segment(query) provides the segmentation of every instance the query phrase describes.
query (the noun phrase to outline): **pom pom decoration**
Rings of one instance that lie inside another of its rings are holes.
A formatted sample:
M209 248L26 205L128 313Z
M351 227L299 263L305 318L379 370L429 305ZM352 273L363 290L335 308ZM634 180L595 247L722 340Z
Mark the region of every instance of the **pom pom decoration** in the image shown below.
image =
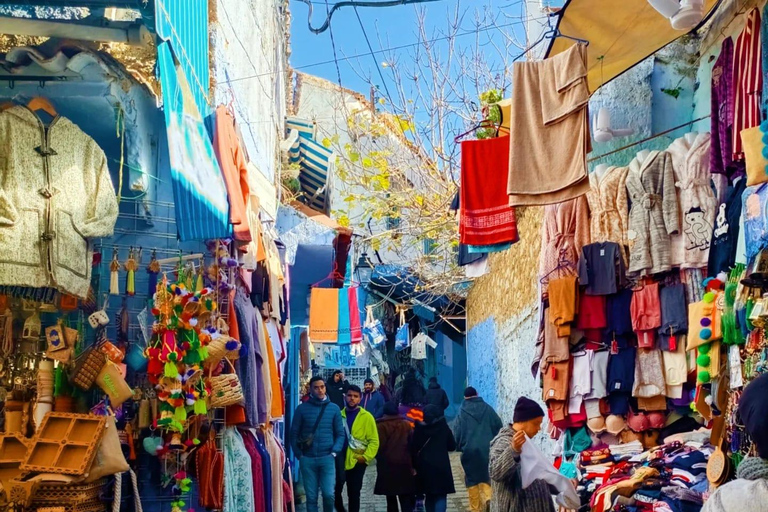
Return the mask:
M709 372L705 370L699 372L697 378L699 383L705 384L710 382L711 381L711 377Z
M698 350L699 354L707 354L711 351L710 350L711 347L709 343L705 344L704 344L698 347Z
M711 362L710 356L705 354L700 354L697 358L697 365L701 367L709 367L709 366Z

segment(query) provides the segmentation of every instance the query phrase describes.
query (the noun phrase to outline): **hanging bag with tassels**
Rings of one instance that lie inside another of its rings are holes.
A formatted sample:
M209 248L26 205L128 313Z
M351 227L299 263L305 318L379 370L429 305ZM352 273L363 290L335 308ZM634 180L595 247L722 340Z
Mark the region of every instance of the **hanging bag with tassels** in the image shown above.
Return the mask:
M225 407L243 402L244 397L241 384L232 364L226 357L225 359L233 373L221 374L217 376L211 376L212 368L209 367L209 382L211 389L211 407L216 408Z

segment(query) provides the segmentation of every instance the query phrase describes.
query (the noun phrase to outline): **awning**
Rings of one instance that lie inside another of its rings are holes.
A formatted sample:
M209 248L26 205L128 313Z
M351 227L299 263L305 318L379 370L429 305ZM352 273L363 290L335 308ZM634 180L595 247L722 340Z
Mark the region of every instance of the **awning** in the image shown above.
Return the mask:
M319 224L333 230L350 235L352 234L352 230L337 223L337 222L326 215L315 210L304 204L294 200L290 205L293 208L310 219Z
M561 34L589 41L588 52L588 78L590 91L594 92L597 88L623 73L668 44L686 33L673 29L669 20L661 15L645 0L568 0L561 10L558 25ZM547 53L548 57L561 53L576 42L560 36L552 41ZM720 0L705 0L705 22L714 11Z
M325 213L329 210L328 200L330 196L327 189L330 174L334 162L333 151L315 140L315 126L313 122L289 116L286 120L286 128L290 145L287 150L291 163L299 163L300 167L299 181L303 195L301 201L315 210Z

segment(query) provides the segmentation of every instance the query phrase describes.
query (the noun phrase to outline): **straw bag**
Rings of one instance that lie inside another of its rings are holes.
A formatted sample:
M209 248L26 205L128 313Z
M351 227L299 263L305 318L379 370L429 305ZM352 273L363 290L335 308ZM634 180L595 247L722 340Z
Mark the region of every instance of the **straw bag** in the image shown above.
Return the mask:
M232 373L218 375L214 377L210 376L210 369L209 372L209 381L211 388L211 407L218 408L241 403L244 398L241 384L232 364L229 359L224 358L231 368Z
M219 363L225 357L231 361L239 359L239 352L242 344L237 340L229 336L229 328L223 318L219 317L217 321L217 328L219 335L211 340L207 346L208 356L204 362L205 367L215 368Z
M761 126L757 126L752 128L746 129L740 132L745 155L745 160L748 186L754 186L768 181L768 165L766 145L768 141L768 135L762 132Z
M127 400L133 397L133 392L130 386L126 382L119 367L113 361L107 361L101 370L97 377L96 382L101 389L109 396L110 404L113 408L118 408Z
M104 477L128 471L130 467L123 453L117 429L115 417L108 417L105 426L104 432L97 452L88 474L84 482L89 483L95 482Z

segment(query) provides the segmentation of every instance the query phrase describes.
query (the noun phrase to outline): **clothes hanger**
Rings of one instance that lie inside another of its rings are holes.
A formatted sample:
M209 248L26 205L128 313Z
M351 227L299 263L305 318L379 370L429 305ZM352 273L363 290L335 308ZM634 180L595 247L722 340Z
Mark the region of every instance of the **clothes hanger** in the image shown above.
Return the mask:
M498 137L499 131L501 124L496 125L494 122L488 119L484 119L474 126L467 131L459 135L454 138L454 143L458 143L462 138L482 128L495 128L496 132L495 136Z
M558 265L553 269L541 278L540 279L540 283L543 284L548 277L556 271L568 268L575 269L576 267L575 263L566 258L563 257L563 251L561 250L560 258L558 261Z
M58 113L51 103L45 98L38 96L31 99L27 105L27 108L34 112L41 110L47 113L53 117L57 117Z

